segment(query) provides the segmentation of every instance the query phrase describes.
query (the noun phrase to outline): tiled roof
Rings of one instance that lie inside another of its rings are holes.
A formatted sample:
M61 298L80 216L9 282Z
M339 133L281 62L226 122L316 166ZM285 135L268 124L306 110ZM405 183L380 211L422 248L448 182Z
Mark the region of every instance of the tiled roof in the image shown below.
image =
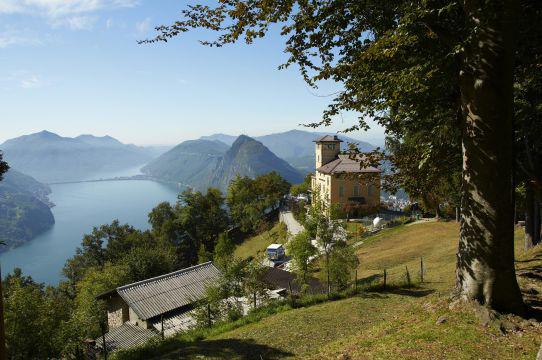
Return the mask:
M218 278L220 274L219 270L210 262L208 262L153 278L120 287L116 289L118 293L128 305L143 321L179 308L192 303L202 298L204 294L206 287Z
M344 142L337 137L339 136L333 135L326 135L318 139L314 140L314 142Z
M122 324L124 325L111 329L105 336L106 349L110 352L124 348L128 348L143 344L150 340L152 338L158 335L154 330L146 329L127 323ZM96 348L103 349L103 338L99 336L96 340Z
M357 159L350 158L350 155L339 155L337 159L330 162L318 168L317 171L323 173L327 174L346 173L380 173L379 169L372 167L361 167L360 159L356 160Z

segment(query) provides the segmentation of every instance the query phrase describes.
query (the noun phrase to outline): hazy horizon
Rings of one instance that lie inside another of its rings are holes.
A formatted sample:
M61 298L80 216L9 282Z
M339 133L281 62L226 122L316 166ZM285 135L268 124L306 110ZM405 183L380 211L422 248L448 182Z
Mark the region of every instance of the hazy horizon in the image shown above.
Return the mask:
M165 0L158 5L151 0L68 0L23 2L0 0L0 97L1 141L45 129L69 137L87 133L100 136L107 134L127 143L142 145L173 145L185 140L216 133L260 135L304 128L298 125L319 121L323 111L340 88L333 82L322 82L317 90L307 87L296 67L280 71L276 68L285 62L284 39L275 32L251 45L238 44L217 49L201 46L198 41L217 35L200 31L186 34L166 44L138 45L136 41L153 36L154 26L173 22L185 6L181 1ZM355 124L357 114L343 113L332 127L315 130L334 132ZM350 135L370 142L383 137L383 128L374 125L370 131Z
M231 133L221 132L207 133L194 137L190 137L179 139L179 141L172 143L140 143L125 141L122 137L122 135L118 136L113 135L110 133L99 134L87 132L65 134L63 131L53 131L49 129L32 130L30 133L23 133L10 137L0 136L0 145L8 140L22 136L38 133L43 131L47 131L58 135L64 137L74 138L81 135L91 135L99 137L109 136L114 138L125 144L131 144L139 146L174 146L184 141L198 139L202 137L220 134L233 136L246 135L252 137L281 133L293 130L298 130L310 132L323 132L334 133L337 131L331 131L330 128L318 128L316 129L304 127L295 127L297 128L292 128L281 131L271 132L264 132L255 134L247 133ZM356 131L357 132L344 133L345 136L353 138L367 142L373 145L379 145L383 143L384 138L372 137L374 138L363 137L364 132Z

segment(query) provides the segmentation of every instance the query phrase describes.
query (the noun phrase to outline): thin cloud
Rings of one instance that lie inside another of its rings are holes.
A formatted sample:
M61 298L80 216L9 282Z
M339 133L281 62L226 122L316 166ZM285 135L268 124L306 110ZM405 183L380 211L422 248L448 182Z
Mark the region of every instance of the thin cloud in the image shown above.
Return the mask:
M7 76L3 78L0 77L0 85L4 90L8 90L16 88L27 89L34 89L43 88L49 84L39 75L25 70L19 70L11 73Z
M136 29L139 35L143 35L147 33L148 33L151 28L151 20L150 18L146 18L146 19L136 23Z
M38 34L32 31L26 29L22 30L11 27L6 27L2 30L0 30L0 48L5 48L13 46L40 46L44 45L50 41L50 36L48 35Z
M39 88L43 86L43 83L41 79L36 75L31 75L28 77L24 78L20 80L20 87L24 89L34 89Z
M72 30L92 30L98 18L91 16L74 16L72 17L68 17L55 20L50 23L54 27L66 27Z
M13 14L28 14L37 15L44 14L51 17L65 16L70 15L94 12L99 10L108 9L135 7L140 2L137 0L0 0L0 13Z

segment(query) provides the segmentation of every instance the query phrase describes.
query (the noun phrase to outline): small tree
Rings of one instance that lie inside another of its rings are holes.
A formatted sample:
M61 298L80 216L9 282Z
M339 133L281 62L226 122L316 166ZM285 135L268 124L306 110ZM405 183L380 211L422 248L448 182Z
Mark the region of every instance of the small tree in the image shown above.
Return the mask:
M213 258L214 263L218 268L222 270L226 270L232 264L234 257L233 252L234 254L235 246L230 239L227 233L222 233L219 237L218 241L215 247Z
M287 247L288 254L292 259L293 267L302 285L306 284L308 276L312 271L311 258L317 254L317 250L311 242L310 234L306 230L296 235L288 244Z
M247 264L244 270L243 287L243 294L247 299L252 300L254 308L257 306L257 299L260 299L260 301L267 299L267 286L265 282L265 276L267 272L267 267L263 265L262 258L255 258Z
M198 301L199 305L194 312L194 316L196 320L196 327L207 327L211 323L223 321L234 320L242 315L242 309L241 304L235 299L243 295L243 282L245 275L245 263L233 258L230 263L222 272L218 279L209 285L206 289L204 298Z
M359 260L355 253L353 247L348 245L345 241L337 241L333 246L330 254L330 258L325 270L329 273L329 280L336 290L341 291L346 289L350 280L352 279L352 274L359 264Z
M336 241L344 241L346 238L346 233L345 224L336 218L337 213L336 208L328 209L320 198L318 194L315 194L315 199L309 215L307 223L308 223L307 229L311 235L315 233L319 248L319 249L324 255L324 266L326 270L327 292L330 293L331 280L330 277L330 258L333 246Z

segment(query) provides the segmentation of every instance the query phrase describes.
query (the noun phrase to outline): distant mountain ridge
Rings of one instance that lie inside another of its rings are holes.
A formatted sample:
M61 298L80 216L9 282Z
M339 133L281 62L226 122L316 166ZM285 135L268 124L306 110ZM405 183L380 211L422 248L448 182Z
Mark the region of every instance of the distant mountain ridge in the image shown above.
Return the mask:
M53 204L49 201L48 196L51 191L49 187L36 181L31 177L14 170L10 169L0 184L0 240L4 241L7 246L0 248L0 252L4 251L17 246L26 242L50 228L54 223L54 218L50 208Z
M277 156L287 161L288 163L304 173L313 172L315 163L315 145L313 141L320 137L330 134L325 132L314 132L298 130L290 130L290 131L254 137L255 140L259 141ZM356 144L361 151L370 151L377 148L370 143L339 134L339 138L343 140L342 147L345 150L350 142ZM227 144L231 145L237 137L225 134L212 134L214 135L200 137L201 139L212 140L218 140Z
M48 131L44 131L23 136L8 140L0 145L0 149L4 152L5 160L14 168L37 179L42 182L69 181L87 179L94 174L128 168L146 163L153 158L151 151L134 145L127 145L109 136L99 137L91 135L81 135L75 138L63 137Z
M295 169L285 161L279 158L260 142L242 134L229 147L220 140L208 140L202 139L185 141L150 163L142 169L143 172L159 179L176 182L202 191L210 187L217 187L225 192L231 180L238 174L244 176L254 177L274 171L278 173L291 183L300 183L303 179L302 174Z

